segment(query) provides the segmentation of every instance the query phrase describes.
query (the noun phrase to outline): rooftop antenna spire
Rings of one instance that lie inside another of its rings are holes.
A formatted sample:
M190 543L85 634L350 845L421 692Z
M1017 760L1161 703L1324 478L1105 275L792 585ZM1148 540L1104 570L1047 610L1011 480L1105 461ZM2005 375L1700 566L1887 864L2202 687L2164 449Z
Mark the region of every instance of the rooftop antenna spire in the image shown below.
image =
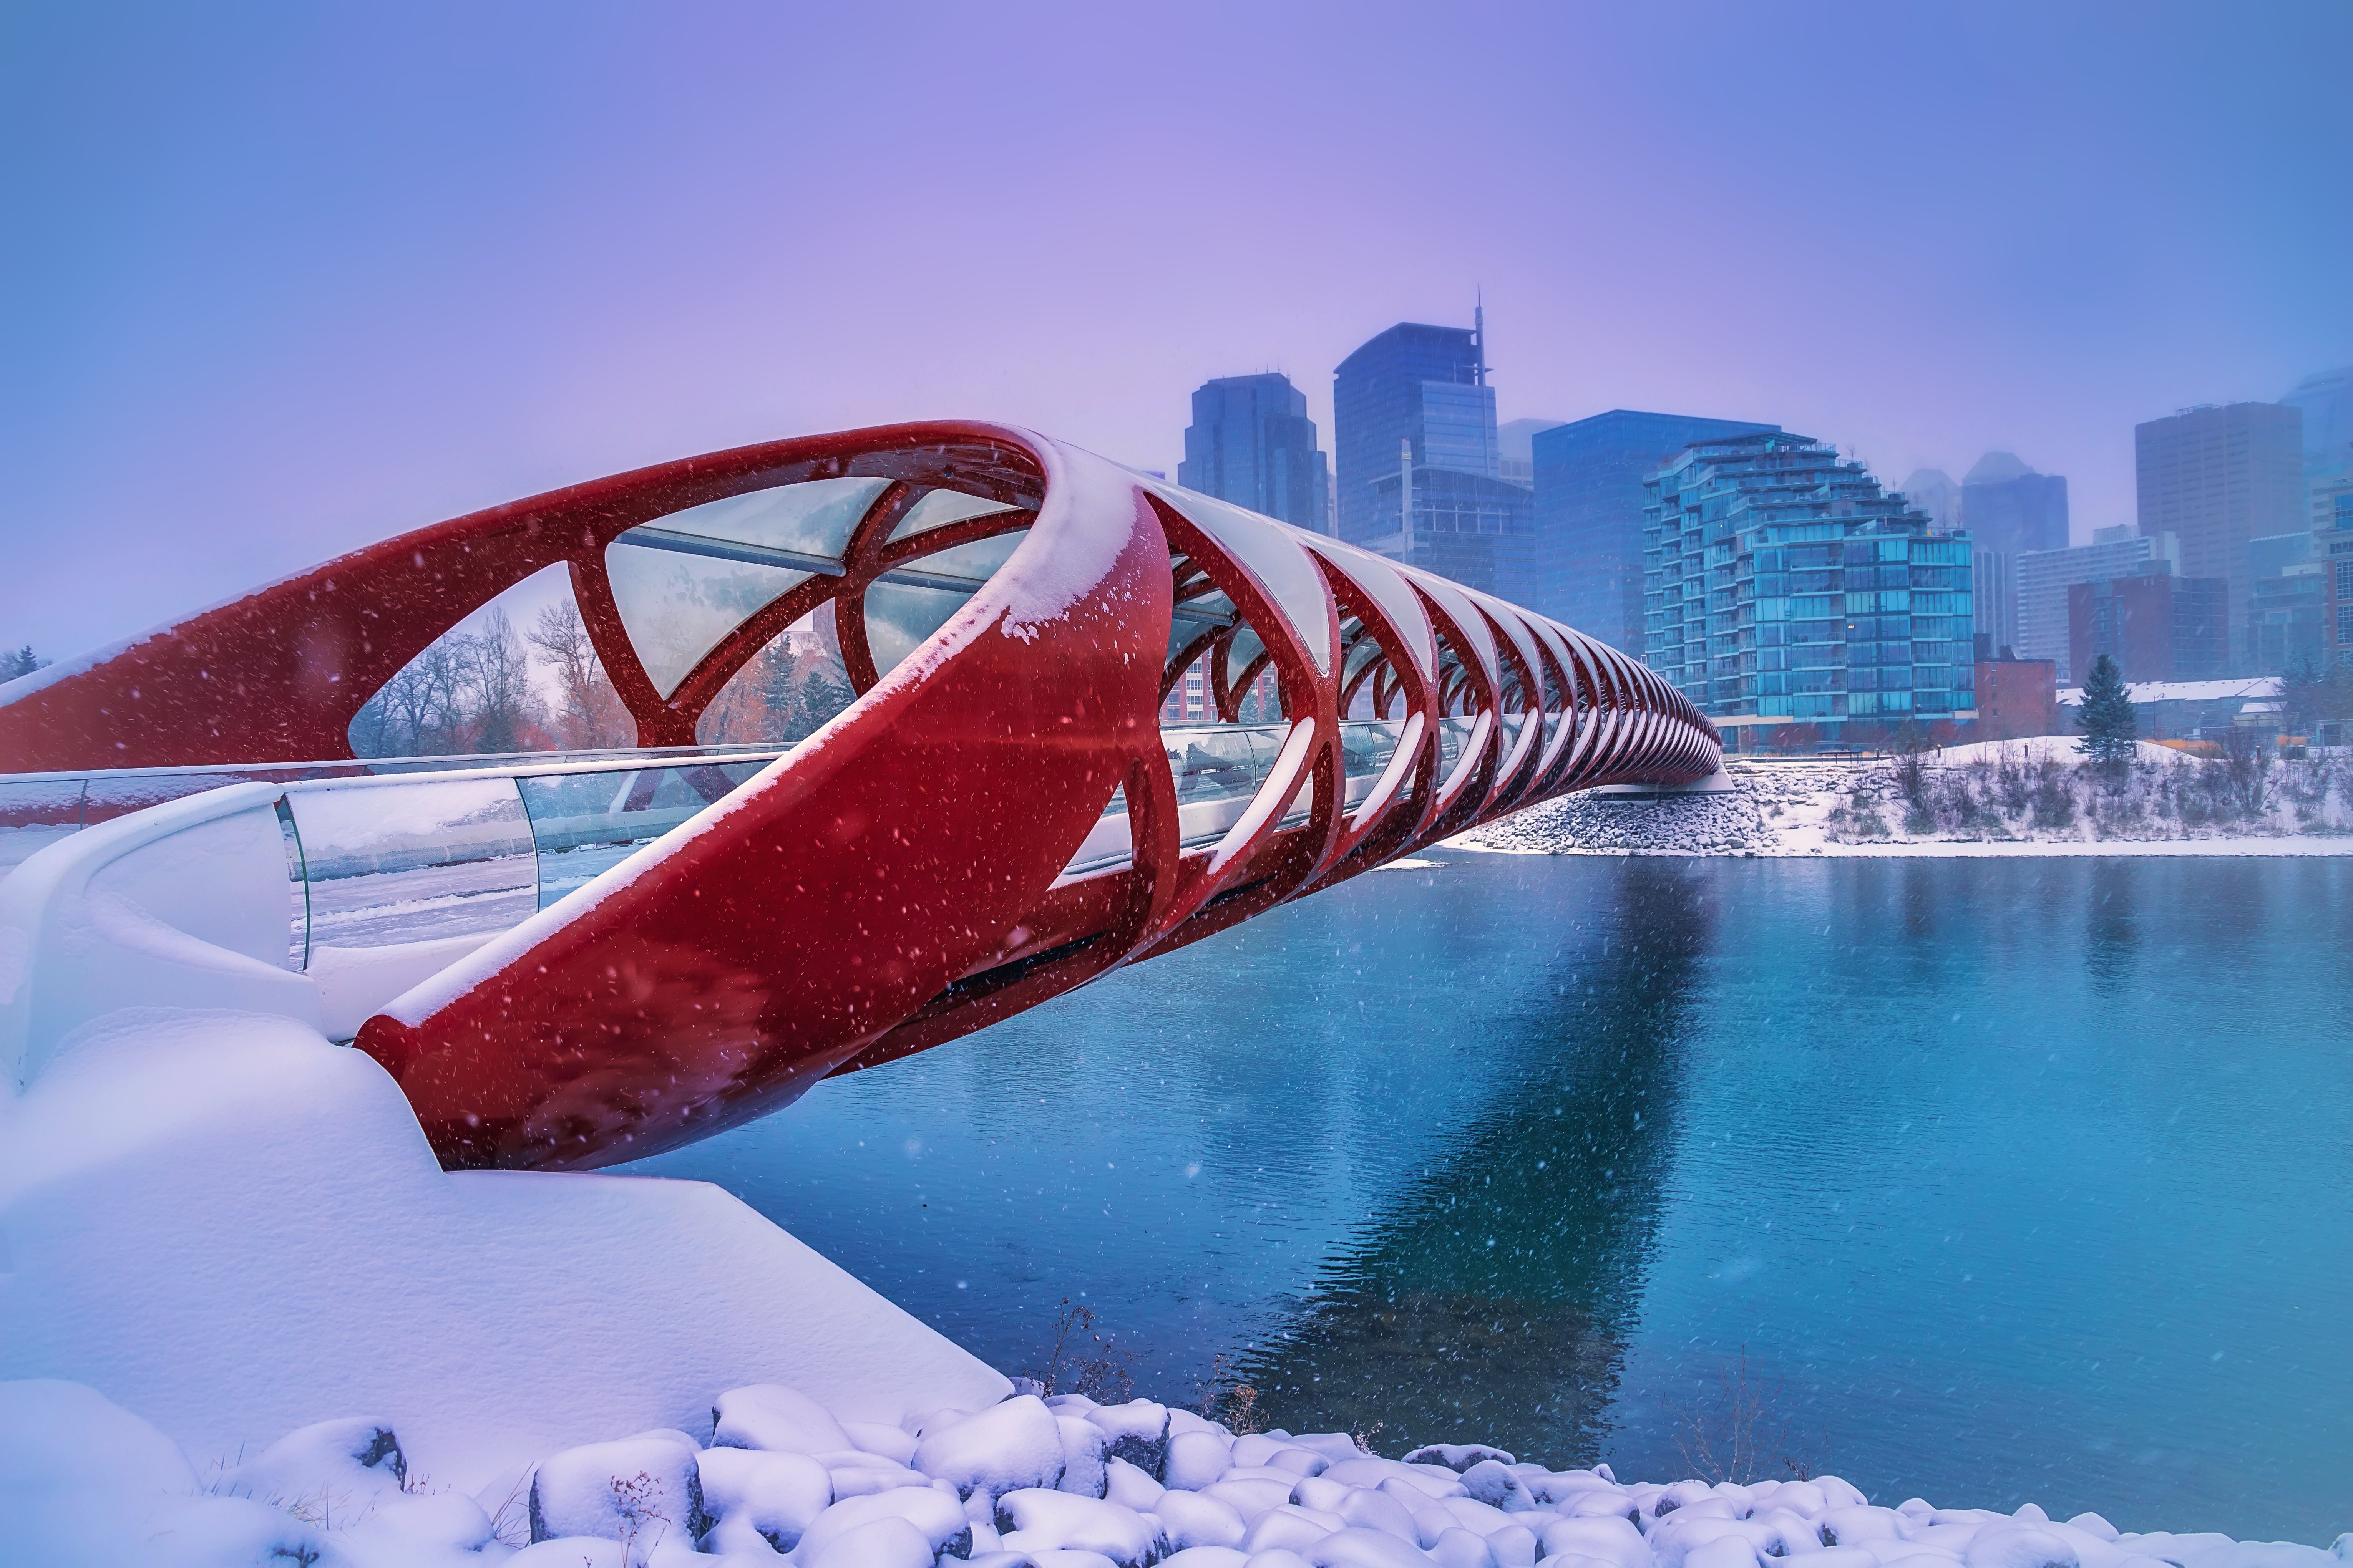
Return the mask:
M1487 367L1484 356L1483 316L1483 287L1474 285L1474 318L1473 339L1477 356L1474 384L1484 385Z

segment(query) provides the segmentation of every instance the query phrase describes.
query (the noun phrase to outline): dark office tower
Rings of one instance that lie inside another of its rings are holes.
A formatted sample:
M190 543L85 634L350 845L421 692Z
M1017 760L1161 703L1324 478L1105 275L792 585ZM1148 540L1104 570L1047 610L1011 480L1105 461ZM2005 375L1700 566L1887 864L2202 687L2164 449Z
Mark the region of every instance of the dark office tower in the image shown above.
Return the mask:
M1343 539L1510 598L1524 595L1532 568L1533 496L1529 489L1503 479L1493 389L1487 385L1479 331L1402 322L1361 346L1336 369L1335 380L1337 515Z
M2136 426L2137 525L2143 536L2173 531L2179 539L2179 571L2187 576L2218 578L2228 583L2227 622L2233 630L2246 626L2253 574L2247 552L2251 540L2308 527L2301 411L2294 405L2243 403L2189 409Z
M2041 475L2009 452L1989 452L1969 470L1959 489L1959 521L1974 542L1973 581L1976 632L1993 647L2017 647L2020 643L2018 560L2022 553L2066 549L2069 532L2066 481L2063 477Z
M1536 575L1532 589L1518 601L1638 658L1645 651L1642 574L1644 479L1693 443L1779 430L1771 425L1619 409L1535 433L1534 441Z
M1282 374L1210 379L1192 395L1192 424L1186 432L1185 457L1178 470L1180 484L1319 533L1328 532L1328 468L1313 421L1306 416L1304 397Z
M2072 584L2067 589L2072 668L2087 671L2097 656L2106 653L2117 663L2126 681L2196 681L2222 677L2229 655L2224 608L2228 587L2223 579L2179 577L2166 571L2155 571L2140 574Z

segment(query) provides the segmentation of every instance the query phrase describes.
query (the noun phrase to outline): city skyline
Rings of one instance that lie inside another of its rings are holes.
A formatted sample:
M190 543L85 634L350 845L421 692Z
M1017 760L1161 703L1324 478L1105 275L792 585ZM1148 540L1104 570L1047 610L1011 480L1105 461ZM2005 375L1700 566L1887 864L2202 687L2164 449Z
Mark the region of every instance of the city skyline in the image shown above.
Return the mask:
M1725 410L1836 437L1886 477L2002 449L2069 479L2077 537L2133 516L2132 426L2195 404L2271 399L2353 360L2353 303L2336 280L2353 216L2314 194L2348 144L2327 73L2353 44L2353 15L2320 5L2238 16L2019 6L1900 16L1834 6L1768 16L1496 10L1461 30L1345 26L1344 13L1202 10L1185 30L1041 7L1009 26L949 16L887 36L859 17L412 11L396 18L289 10L121 20L64 11L15 20L5 59L10 186L26 242L0 261L18 301L0 438L17 483L4 525L15 572L0 636L61 658L379 536L609 472L792 433L949 415L1013 420L1137 466L1176 472L1187 392L1208 378L1282 369L1331 431L1329 373L1353 347L1396 321L1464 321L1483 290L1500 418L1580 419L1615 407ZM1944 107L1855 138L1846 110L1778 88L1797 70L1895 79ZM1850 201L1898 215L1892 249L1852 247L1772 175L1725 177L1741 164L1812 170ZM1697 188L1745 237L1737 257L1647 238ZM1366 246L1368 216L1415 187L1445 189L1479 224L1402 216ZM892 94L798 61L888 56ZM1672 58L1686 107L1670 109L1633 66ZM1959 208L1973 221L1934 231L1914 216ZM2179 191L2200 191L2198 222L2179 221ZM999 91L1046 72L1055 93ZM111 593L77 591L103 563Z

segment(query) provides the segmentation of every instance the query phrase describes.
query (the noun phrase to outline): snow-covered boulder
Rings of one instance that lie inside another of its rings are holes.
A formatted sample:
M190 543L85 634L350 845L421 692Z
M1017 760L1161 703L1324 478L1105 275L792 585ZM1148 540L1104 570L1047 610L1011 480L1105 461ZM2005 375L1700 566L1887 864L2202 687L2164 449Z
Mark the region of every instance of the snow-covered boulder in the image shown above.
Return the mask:
M698 1454L697 1462L704 1509L716 1521L708 1537L715 1551L752 1551L754 1537L779 1552L793 1550L811 1523L834 1501L828 1474L816 1459L805 1454L733 1447L713 1447Z
M1577 1556L1608 1564L1612 1568L1651 1568L1651 1549L1640 1531L1622 1515L1609 1514L1589 1517L1561 1519L1542 1524L1539 1531L1540 1548L1545 1556Z
M925 1476L949 1482L962 1498L982 1493L993 1500L1015 1489L1054 1488L1062 1478L1065 1463L1062 1432L1056 1416L1037 1395L1021 1394L937 1431L926 1431L913 1458L913 1468Z
M1458 1525L1439 1531L1427 1546L1428 1556L1443 1568L1502 1568L1495 1556L1482 1537Z
M807 1527L797 1553L804 1562L822 1560L834 1543L882 1519L902 1519L923 1534L933 1555L966 1556L972 1546L971 1527L960 1504L944 1489L923 1487L908 1487L836 1501Z
M1084 1416L1106 1434L1105 1459L1122 1459L1157 1479L1162 1471L1170 1429L1170 1412L1161 1404L1139 1398L1123 1405L1095 1407Z
M1167 1488L1198 1490L1216 1480L1230 1464L1231 1440L1214 1431L1172 1430L1159 1479Z
M1247 1568L1251 1561L1248 1554L1238 1549L1219 1546L1203 1545L1182 1550L1163 1560L1160 1568Z
M828 1409L796 1389L779 1384L759 1384L731 1390L718 1397L712 1406L712 1446L819 1455L855 1450L859 1448Z
M1507 1467L1509 1459L1486 1458L1461 1468L1462 1484L1470 1497L1482 1503L1510 1511L1523 1510L1535 1505L1518 1477Z
M1058 1415L1056 1422L1063 1456L1063 1469L1056 1489L1082 1497L1102 1499L1108 1482L1104 1460L1108 1437L1103 1429L1087 1419Z
M1970 1542L1964 1560L1969 1568L2079 1568L2080 1560L2076 1549L2054 1532L2026 1521L1994 1527L1979 1530ZM1854 1510L1835 1510L1842 1514Z
M1404 1455L1404 1463L1442 1465L1459 1472L1466 1470L1475 1464L1492 1460L1509 1467L1517 1462L1515 1457L1509 1452L1482 1445L1460 1445L1439 1444L1425 1446Z
M889 1459L903 1467L910 1466L920 1439L898 1426L881 1424L846 1421L839 1424L858 1450Z
M1434 1559L1413 1545L1388 1532L1362 1527L1352 1526L1327 1535L1308 1546L1302 1554L1314 1568L1428 1568Z
M619 1541L629 1547L633 1563L668 1542L693 1542L712 1527L703 1504L696 1447L675 1434L657 1433L617 1441L580 1446L551 1456L537 1466L529 1492L530 1535L534 1542L558 1538L588 1537Z
M997 1522L1005 1549L1035 1552L1067 1549L1099 1552L1122 1568L1147 1568L1165 1553L1167 1540L1159 1522L1114 1503L1063 1492L1031 1489L1009 1492L997 1500Z
M1143 1469L1123 1459L1107 1458L1104 1462L1106 1474L1104 1499L1142 1512L1155 1510L1166 1489Z
M1276 1549L1302 1550L1348 1525L1337 1515L1295 1504L1286 1504L1268 1510L1251 1521L1242 1544L1245 1550L1255 1552Z
M938 1553L921 1530L908 1521L894 1515L871 1520L821 1544L795 1553L802 1568L934 1568Z
M309 1499L337 1499L337 1506L353 1508L402 1493L407 1479L407 1467L396 1436L388 1426L374 1419L347 1419L320 1423L299 1429L271 1444L256 1458L224 1471L209 1489L217 1495L241 1496L280 1504L297 1504Z
M1245 1521L1233 1507L1219 1499L1196 1492L1173 1490L1165 1493L1155 1510L1171 1543L1179 1549L1199 1546L1238 1547L1247 1533Z

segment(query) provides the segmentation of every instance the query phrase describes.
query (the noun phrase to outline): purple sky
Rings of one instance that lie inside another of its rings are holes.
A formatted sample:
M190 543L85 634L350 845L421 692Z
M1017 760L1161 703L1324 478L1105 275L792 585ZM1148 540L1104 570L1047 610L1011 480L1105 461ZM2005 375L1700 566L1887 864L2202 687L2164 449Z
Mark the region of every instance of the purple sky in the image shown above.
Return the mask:
M1891 484L1926 463L1959 473L1991 447L2071 479L2076 532L2132 517L2131 426L2189 403L2277 397L2304 374L2353 360L2353 121L2344 110L2353 9L2339 0L2248 5L1273 6L529 5L11 7L0 23L0 168L5 168L0 640L65 656L387 533L604 472L762 438L913 417L965 415L1027 423L1125 461L1174 469L1192 388L1208 375L1287 370L1329 438L1330 370L1353 346L1401 318L1464 324L1483 285L1502 416L1576 417L1618 405L1772 420L1852 448Z

